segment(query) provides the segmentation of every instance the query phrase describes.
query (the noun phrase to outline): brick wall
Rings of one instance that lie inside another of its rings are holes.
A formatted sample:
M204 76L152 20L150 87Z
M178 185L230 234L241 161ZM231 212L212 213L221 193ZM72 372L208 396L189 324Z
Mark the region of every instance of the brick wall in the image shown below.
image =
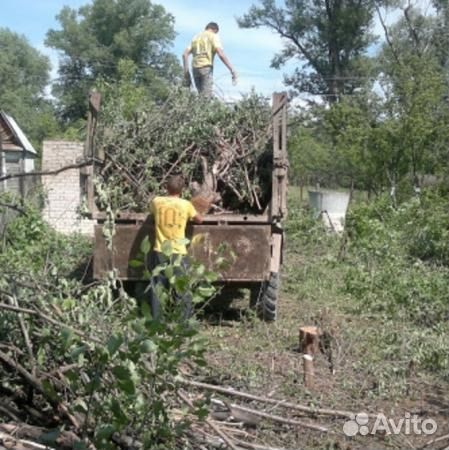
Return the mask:
M71 169L62 172L57 175L42 176L42 182L43 188L47 195L47 201L43 213L46 220L58 231L65 233L79 232L88 235L93 236L93 221L85 218L81 218L78 211L80 205L81 197L80 169ZM62 167L75 163L83 157L83 144L79 142L59 141L44 141L43 145L42 160L42 170L47 171L56 170Z

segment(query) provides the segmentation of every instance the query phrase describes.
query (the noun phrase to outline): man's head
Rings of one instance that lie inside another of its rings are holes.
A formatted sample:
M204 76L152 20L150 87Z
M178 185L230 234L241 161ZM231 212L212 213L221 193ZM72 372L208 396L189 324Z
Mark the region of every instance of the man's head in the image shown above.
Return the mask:
M184 178L180 175L175 175L168 178L166 187L169 195L180 195L182 192L184 188L185 184Z
M217 23L215 22L210 22L206 25L205 30L209 30L215 33L218 33L219 29L219 27Z

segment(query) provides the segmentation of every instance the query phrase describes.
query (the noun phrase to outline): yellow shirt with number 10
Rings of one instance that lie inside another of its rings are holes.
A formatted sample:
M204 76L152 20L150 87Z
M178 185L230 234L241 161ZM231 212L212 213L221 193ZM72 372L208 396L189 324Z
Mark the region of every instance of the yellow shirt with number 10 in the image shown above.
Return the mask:
M155 239L154 250L161 252L162 244L166 241L171 241L173 253L187 255L186 245L176 242L185 238L186 223L198 214L191 202L177 197L173 197L169 196L165 197L160 196L154 198L150 204L150 213L154 215L155 229Z
M217 34L209 30L205 30L194 37L189 47L188 47L193 55L192 66L195 68L200 68L209 66L213 66L213 62L215 54L218 48L222 48L221 42Z

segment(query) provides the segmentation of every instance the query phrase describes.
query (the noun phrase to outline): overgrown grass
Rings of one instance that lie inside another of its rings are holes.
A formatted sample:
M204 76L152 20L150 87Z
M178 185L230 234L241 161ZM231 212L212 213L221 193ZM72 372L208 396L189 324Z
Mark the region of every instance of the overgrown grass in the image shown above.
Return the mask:
M434 407L426 402L439 385L446 386L446 376L449 365L447 353L449 333L447 311L449 287L446 246L447 214L444 208L444 198L436 194L435 203L427 194L419 201L413 199L395 211L384 198L369 204L360 202L352 205L348 220L347 234L339 236L330 233L299 198L299 193L294 187L290 192L289 216L286 224L287 242L286 260L283 266L279 321L268 325L245 313L240 321L225 322L220 326L206 326L209 343L208 359L212 369L209 377L219 378L219 382L235 387L303 403L360 411L388 411L393 415L414 406L434 411ZM305 325L317 325L328 335L327 348L315 359L316 388L310 392L303 387L301 361L298 352L298 328ZM304 448L334 448L341 439L300 435ZM268 437L270 444L287 447L297 445L297 436L277 430ZM366 448L367 440L362 438L359 446L351 440L353 448ZM401 444L393 439L391 445L401 449Z

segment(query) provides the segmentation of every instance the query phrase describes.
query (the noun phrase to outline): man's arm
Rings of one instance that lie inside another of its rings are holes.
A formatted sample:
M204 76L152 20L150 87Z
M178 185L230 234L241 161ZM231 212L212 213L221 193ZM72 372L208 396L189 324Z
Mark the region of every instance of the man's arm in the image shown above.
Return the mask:
M196 214L192 219L193 222L197 224L202 224L203 222L203 216L199 214Z
M217 47L216 52L221 60L224 64L229 70L231 73L233 82L234 81L236 81L237 77L237 75L235 71L230 62L224 53L223 49L222 48L218 48Z

